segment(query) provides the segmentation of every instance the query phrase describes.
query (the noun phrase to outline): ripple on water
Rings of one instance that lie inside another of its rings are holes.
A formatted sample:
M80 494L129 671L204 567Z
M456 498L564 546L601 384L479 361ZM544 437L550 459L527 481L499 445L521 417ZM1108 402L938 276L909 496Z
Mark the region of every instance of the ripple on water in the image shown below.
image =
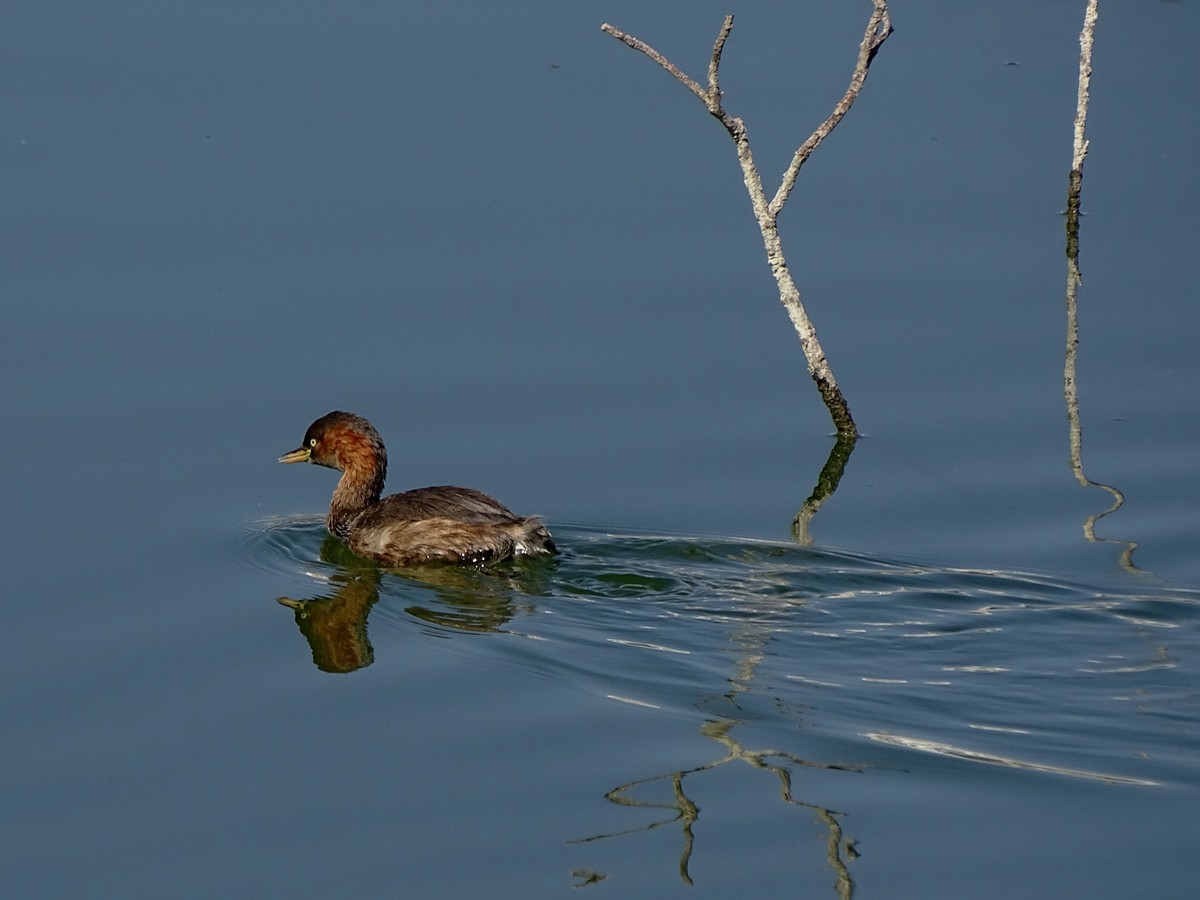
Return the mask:
M1103 587L1036 573L931 566L766 541L638 535L559 525L554 531L563 551L556 559L478 568L444 567L388 573L352 556L326 535L321 522L308 518L271 520L252 529L240 551L244 563L278 580L280 594L309 591L293 608L315 618L341 597L357 602L364 641L368 610L378 643L393 644L423 634L449 636L495 632L532 639L502 646L512 662L573 680L581 689L619 702L652 708L699 709L721 691L747 696L765 692L863 750L863 756L911 767L913 755L930 755L965 763L1139 784L1173 777L1167 771L1127 774L1133 760L1180 755L1160 751L1196 736L1198 593L1132 582L1130 587ZM346 641L345 622L338 622L337 640Z
M238 543L236 556L239 563L251 570L287 578L293 577L307 565L331 565L320 560L319 550L326 534L323 520L310 516L292 516L266 519L256 522L245 532L243 540Z

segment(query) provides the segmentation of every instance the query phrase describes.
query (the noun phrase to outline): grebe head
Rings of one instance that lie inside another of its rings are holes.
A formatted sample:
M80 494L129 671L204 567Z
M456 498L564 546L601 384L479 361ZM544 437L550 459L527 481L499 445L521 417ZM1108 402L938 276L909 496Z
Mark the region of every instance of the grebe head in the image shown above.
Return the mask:
M318 419L309 426L301 446L279 458L280 463L309 462L340 470L365 470L377 476L381 484L386 471L387 457L381 437L374 427L362 416L335 410Z

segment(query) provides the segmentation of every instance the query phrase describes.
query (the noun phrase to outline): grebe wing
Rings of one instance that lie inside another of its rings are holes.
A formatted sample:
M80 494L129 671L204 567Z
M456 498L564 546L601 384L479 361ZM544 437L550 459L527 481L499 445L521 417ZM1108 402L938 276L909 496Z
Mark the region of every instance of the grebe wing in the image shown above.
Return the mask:
M357 525L361 527L373 523L383 523L395 521L415 521L430 518L446 518L469 523L494 524L516 521L520 518L494 498L478 490L454 486L437 486L417 489L388 496L364 511Z

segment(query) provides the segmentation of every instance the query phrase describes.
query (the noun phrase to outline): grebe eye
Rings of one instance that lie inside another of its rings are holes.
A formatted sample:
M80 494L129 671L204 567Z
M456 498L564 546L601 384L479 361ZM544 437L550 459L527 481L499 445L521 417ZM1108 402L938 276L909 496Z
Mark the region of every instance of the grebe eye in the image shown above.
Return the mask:
M316 448L318 441L316 437L310 439L309 443L310 447Z

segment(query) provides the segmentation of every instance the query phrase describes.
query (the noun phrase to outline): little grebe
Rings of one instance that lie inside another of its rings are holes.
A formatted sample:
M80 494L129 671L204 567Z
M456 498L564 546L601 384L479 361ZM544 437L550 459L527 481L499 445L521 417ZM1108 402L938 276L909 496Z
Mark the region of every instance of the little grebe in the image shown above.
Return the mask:
M454 486L425 487L381 498L387 467L386 451L379 433L364 417L336 410L316 420L308 428L301 447L279 458L280 463L310 462L343 472L333 494L326 522L330 533L344 542L355 553L392 567L433 562L475 563L496 561L514 556L556 553L552 538L538 517L519 517L489 495L473 489Z

